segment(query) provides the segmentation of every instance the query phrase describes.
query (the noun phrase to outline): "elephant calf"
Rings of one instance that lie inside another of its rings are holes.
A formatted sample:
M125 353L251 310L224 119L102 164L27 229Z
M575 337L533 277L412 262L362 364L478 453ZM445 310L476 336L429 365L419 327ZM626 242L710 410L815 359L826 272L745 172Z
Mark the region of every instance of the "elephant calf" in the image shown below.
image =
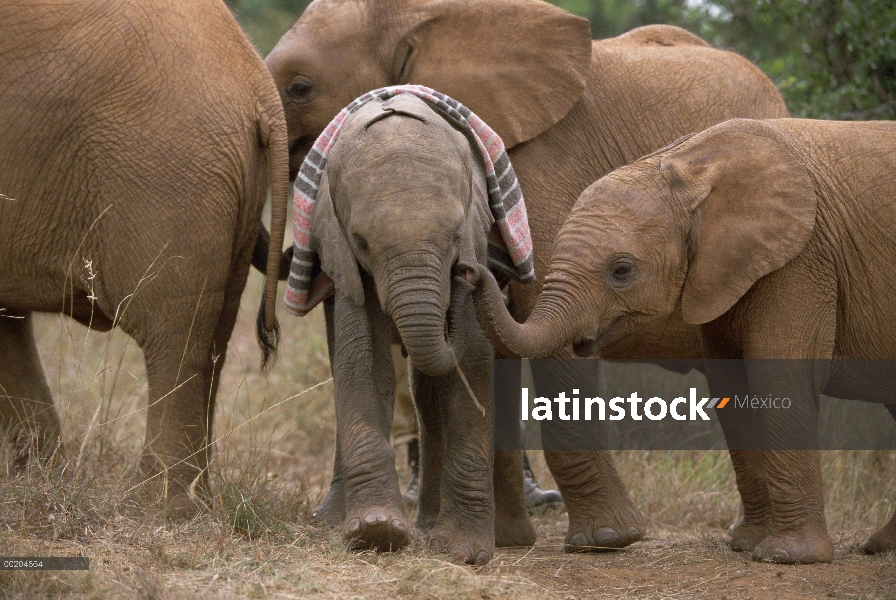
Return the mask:
M578 353L608 355L632 337L676 323L699 326L705 358L784 359L893 359L896 346L896 228L896 124L889 122L853 123L781 119L764 121L731 120L698 133L605 176L583 192L557 237L545 286L529 319L520 326L506 312L496 286L482 267L460 267L473 284L486 283L474 296L483 328L499 350L529 356L544 356L560 345L572 343ZM732 548L753 551L753 558L792 563L828 562L834 554L825 523L818 452L810 449L731 450L731 456L745 510L745 520L733 530ZM795 421L811 425L801 431L816 448L818 394L880 402L891 401L892 389L877 387L834 364L828 371L824 361L801 361L797 375L787 373L787 393L801 412L797 420L780 411L770 411L761 418L766 440L793 439ZM896 550L896 516L862 545L866 553ZM769 369L746 366L739 378L753 394L769 385ZM718 413L727 437L732 428ZM711 389L719 381L708 371Z
M331 520L342 522L344 537L355 546L396 550L407 544L412 533L403 510L389 437L395 387L390 344L399 340L406 348L412 367L413 393L421 423L422 477L417 528L428 532L433 542L468 563L483 564L490 560L495 544L490 388L492 349L476 323L475 312L466 286L452 286L452 270L457 261L491 262L519 280L534 280L528 224L518 184L499 137L466 108L441 94L420 86L402 86L371 91L347 107L325 131L304 163L296 184L295 246L286 304L293 313L303 315L334 288L336 293L325 302L334 378L337 425L337 456L333 486L325 504ZM502 536L501 544L533 544L534 534L526 518L521 487L505 494L519 523L519 537ZM497 233L490 245L489 232Z

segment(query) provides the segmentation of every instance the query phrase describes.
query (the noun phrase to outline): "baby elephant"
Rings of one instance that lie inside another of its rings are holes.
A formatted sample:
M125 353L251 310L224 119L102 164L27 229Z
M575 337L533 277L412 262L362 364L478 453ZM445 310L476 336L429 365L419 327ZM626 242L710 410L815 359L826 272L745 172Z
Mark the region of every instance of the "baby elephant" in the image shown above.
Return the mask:
M463 266L468 281L487 284L474 295L482 326L499 351L538 357L571 342L579 354L611 355L616 347L646 330L688 324L699 326L706 358L783 359L896 359L896 159L896 124L888 122L855 123L782 119L764 121L732 120L685 138L597 181L582 194L556 239L545 287L528 321L520 326L509 317L486 270ZM892 389L879 387L833 363L803 360L790 362L785 389L799 411L798 419L784 411L765 411L761 419L765 440L787 440L798 434L808 436L808 449L731 450L731 456L745 510L745 520L733 532L732 548L753 551L753 558L792 563L830 562L834 554L825 522L817 441L818 394L880 402L891 401ZM737 377L752 394L768 387L775 373L766 360L763 368L747 365ZM896 550L896 516L862 546L866 552ZM717 412L729 442L732 424ZM709 369L710 388L719 383Z
M532 280L531 247L522 196L500 139L466 108L441 94L416 85L372 91L345 108L318 141L303 166L296 184L295 251L286 302L292 313L303 315L335 288L325 307L330 338L337 421L337 455L333 485L326 506L331 521L343 522L343 535L353 546L395 551L408 543L412 531L404 513L389 438L395 386L390 345L399 340L407 350L413 369L413 393L421 422L422 472L418 525L434 542L468 563L485 564L491 557L495 544L490 388L492 348L478 327L468 289L452 285L452 270L457 261L491 263L519 280ZM522 485L517 485L516 511L526 533L531 531L523 508Z

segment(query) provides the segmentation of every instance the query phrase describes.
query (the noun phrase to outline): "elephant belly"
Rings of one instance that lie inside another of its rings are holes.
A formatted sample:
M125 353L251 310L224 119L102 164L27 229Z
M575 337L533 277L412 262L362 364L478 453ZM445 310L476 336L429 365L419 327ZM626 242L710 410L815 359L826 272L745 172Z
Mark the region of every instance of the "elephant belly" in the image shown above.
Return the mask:
M63 312L84 325L100 331L108 331L112 326L112 320L99 307L95 298L91 302L91 294L66 284L63 279L37 282L35 278L12 277L0 272L0 308L13 312L29 311L36 312Z

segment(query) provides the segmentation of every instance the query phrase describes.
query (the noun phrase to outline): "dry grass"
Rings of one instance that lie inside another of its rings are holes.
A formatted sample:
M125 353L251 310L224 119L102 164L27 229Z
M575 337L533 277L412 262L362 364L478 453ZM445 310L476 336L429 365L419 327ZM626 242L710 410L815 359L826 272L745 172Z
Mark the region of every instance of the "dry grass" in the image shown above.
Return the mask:
M33 466L19 478L7 473L0 489L0 555L89 555L91 572L0 572L0 597L253 598L344 597L487 598L509 596L520 598L599 596L608 597L690 597L711 591L710 586L690 590L691 583L650 583L651 574L665 574L666 558L686 557L694 565L705 555L726 569L742 568L744 558L724 549L724 529L738 509L733 473L724 452L616 452L617 464L634 498L651 518L651 538L628 552L587 557L562 555L559 548L566 523L563 512L539 516L537 523L541 537L537 550L500 551L492 565L478 570L456 565L418 543L396 555L347 552L336 531L309 526L306 516L328 488L334 435L331 382L288 400L330 377L320 310L302 320L281 316L284 342L279 362L267 377L258 372L259 355L253 335L254 310L260 297L261 277L252 274L222 377L215 426L216 445L212 467L212 506L208 512L187 523L167 524L158 508L145 495L127 492L134 484L134 465L143 441L146 383L140 350L120 332L96 334L56 315L40 316L38 344L63 423L66 447L51 469ZM823 457L829 527L838 547L838 565L819 568L896 569L896 557L862 559L854 553L855 544L891 516L896 495L896 452L830 452ZM612 574L624 564L641 565L645 583L633 587ZM552 484L540 453L532 453L535 470L545 485ZM887 597L876 578L859 596Z

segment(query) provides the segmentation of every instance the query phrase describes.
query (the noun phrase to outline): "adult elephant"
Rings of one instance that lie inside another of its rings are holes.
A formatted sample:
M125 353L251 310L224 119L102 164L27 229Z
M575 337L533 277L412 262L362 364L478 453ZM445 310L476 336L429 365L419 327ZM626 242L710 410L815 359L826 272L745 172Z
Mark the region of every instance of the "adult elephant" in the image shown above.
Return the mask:
M538 0L361 0L316 0L281 39L266 59L284 103L289 135L292 177L317 136L341 108L369 89L409 82L429 86L466 104L503 138L525 194L533 240L537 284L511 285L511 312L519 321L527 316L541 288L553 239L581 191L604 174L682 136L733 117L765 118L787 116L787 110L776 88L759 70L738 55L714 49L681 28L650 25L609 40L591 41L588 22ZM625 546L643 536L644 518L629 498L608 453L546 452L547 462L561 491L569 513L568 550ZM517 453L499 452L495 460L495 477L505 492L496 498L496 545L534 541L534 531L523 513L521 463ZM314 515L335 524L343 521L344 507L342 473L338 458L330 493ZM697 337L686 331L675 354L698 355ZM637 348L640 355L663 358L662 349Z
M0 5L0 192L0 414L0 420L17 444L16 464L21 467L34 452L46 457L59 446L59 421L34 343L32 312L62 312L96 330L119 326L137 341L145 356L149 387L146 439L141 464L144 477L165 473L168 510L173 514L189 514L197 508L187 491L206 482L215 392L246 279L268 185L273 184L275 207L273 248L282 244L288 188L287 141L282 106L268 70L223 3L217 0L170 1L145 5L74 0L63 5L41 0L14 0ZM278 252L272 254L266 291L268 329L273 331Z
M578 354L614 355L636 338L674 322L700 328L706 358L746 360L732 367L725 359L707 363L710 390L748 390L753 397L788 397L790 410L752 411L761 417L747 416L748 411L716 411L728 441L745 512L745 521L732 531L732 548L751 551L754 559L793 563L831 562L834 550L826 528L819 461L818 394L886 403L892 398L896 303L888 292L896 278L893 199L896 195L896 126L890 122L853 123L791 119L760 121L737 119L707 129L602 178L584 192L557 237L545 288L528 320L521 326L506 313L497 284L482 265L459 268L471 282L488 284L474 296L482 326L498 349L530 356L548 355L561 345L575 343ZM861 546L868 553L896 551L896 515Z

